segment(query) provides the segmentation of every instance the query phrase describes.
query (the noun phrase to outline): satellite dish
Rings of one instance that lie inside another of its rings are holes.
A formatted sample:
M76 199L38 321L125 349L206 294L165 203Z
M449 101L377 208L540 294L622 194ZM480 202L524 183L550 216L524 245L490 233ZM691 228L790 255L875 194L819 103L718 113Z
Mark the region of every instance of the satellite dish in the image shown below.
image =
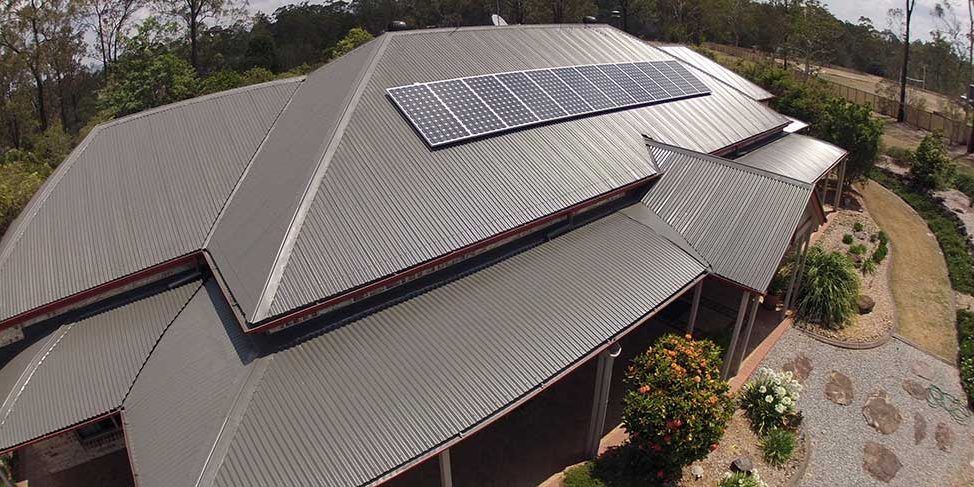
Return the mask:
M508 25L506 21L500 16L497 14L492 14L491 16L491 20L494 26L504 26Z

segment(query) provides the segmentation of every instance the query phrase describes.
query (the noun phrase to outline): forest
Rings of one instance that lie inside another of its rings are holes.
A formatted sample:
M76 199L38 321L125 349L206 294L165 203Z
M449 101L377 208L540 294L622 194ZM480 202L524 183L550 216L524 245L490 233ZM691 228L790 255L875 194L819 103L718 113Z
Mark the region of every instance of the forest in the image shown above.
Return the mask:
M6 0L0 4L0 234L4 231L35 190L94 125L125 115L196 96L283 77L301 75L382 33L394 21L404 21L408 28L447 27L490 24L490 15L496 11L510 23L578 23L588 16L648 40L695 44L707 41L759 49L786 59L807 59L816 64L836 64L894 79L899 76L904 40L904 9L894 9L883 19L860 18L856 23L837 20L819 0L360 0L287 4L268 14L252 10L244 0ZM970 4L953 0L916 15L934 15L938 28L925 40L912 40L909 72L924 70L927 88L958 96L971 79L974 32Z

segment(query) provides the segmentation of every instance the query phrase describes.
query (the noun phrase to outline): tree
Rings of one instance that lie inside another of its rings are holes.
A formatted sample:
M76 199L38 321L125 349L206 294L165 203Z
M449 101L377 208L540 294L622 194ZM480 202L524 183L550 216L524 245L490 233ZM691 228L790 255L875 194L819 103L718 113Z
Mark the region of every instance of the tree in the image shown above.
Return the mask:
M952 181L955 171L955 166L947 151L941 133L936 132L926 135L913 153L912 162L910 171L914 182L922 188L929 190L943 189Z
M80 4L88 25L94 33L96 38L94 47L101 59L103 68L106 74L110 73L112 64L116 61L120 53L123 38L128 32L133 15L137 11L144 5L144 0L86 0Z
M362 28L357 27L350 30L342 40L340 40L332 50L330 56L332 59L337 58L351 51L357 47L372 40L373 36Z
M905 0L905 20L903 48L903 58L900 73L900 90L899 105L897 115L897 122L904 122L906 115L905 109L906 105L906 85L908 76L908 72L910 49L910 34L911 22L916 0Z
M843 148L849 152L846 160L847 170L847 179L851 181L869 173L878 155L883 129L882 121L873 117L868 107L852 103L832 96L825 104L813 129L816 135Z
M199 36L207 20L219 20L242 13L246 3L238 3L238 0L153 0L156 11L161 14L181 21L187 29L188 39L190 46L190 62L194 69L199 70L199 55L198 50Z

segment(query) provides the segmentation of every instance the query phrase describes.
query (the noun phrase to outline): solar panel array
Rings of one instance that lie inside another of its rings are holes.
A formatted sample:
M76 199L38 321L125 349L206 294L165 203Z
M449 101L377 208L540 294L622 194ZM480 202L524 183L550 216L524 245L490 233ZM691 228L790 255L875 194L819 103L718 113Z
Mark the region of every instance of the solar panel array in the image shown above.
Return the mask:
M565 118L574 117L709 94L708 87L677 61L666 61L588 65L510 72L393 87L387 90L389 97L431 147L436 147L466 139Z

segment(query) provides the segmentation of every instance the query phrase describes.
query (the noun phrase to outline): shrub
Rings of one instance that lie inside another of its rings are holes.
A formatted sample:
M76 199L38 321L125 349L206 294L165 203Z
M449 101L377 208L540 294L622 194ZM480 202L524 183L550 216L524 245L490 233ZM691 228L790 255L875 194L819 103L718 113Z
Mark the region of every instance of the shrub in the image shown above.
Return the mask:
M954 290L966 293L974 293L974 260L968 250L966 237L959 232L956 226L953 214L924 192L917 191L913 188L903 183L901 179L885 171L878 170L873 173L872 178L898 195L912 207L925 220L931 231L936 237L945 258L952 286ZM881 234L881 241L885 237Z
M766 462L773 466L781 466L792 458L797 444L797 435L792 431L780 428L776 428L770 430L762 436L760 446Z
M20 162L12 161L0 165L0 235L2 235L46 179L52 171L49 166L32 162Z
M766 483L762 481L757 473L749 474L741 472L728 472L718 484L718 487L767 487Z
M902 163L908 163L912 161L913 155L913 150L892 146L884 148L884 152L897 162Z
M733 400L728 396L729 384L720 378L721 355L718 347L709 340L695 341L689 338L670 334L663 337L647 351L634 359L625 376L626 393L623 400L623 423L629 435L629 444L637 451L641 452L640 470L653 473L660 478L671 478L678 475L683 467L703 458L716 447L734 410Z
M959 346L959 355L960 373L962 385L967 395L969 404L974 405L974 312L966 310L957 310L957 322Z
M880 239L880 244L876 248L870 258L870 260L876 264L880 263L884 260L888 253L888 248L887 243Z
M883 130L883 122L871 115L871 108L831 96L824 106L821 117L812 128L815 135L848 151L846 162L847 178L857 179L871 172L879 151L880 142Z
M856 244L849 247L849 253L853 255L864 255L867 250L864 244Z
M777 428L787 428L794 427L799 419L797 404L802 386L795 380L790 372L777 373L766 367L761 367L751 381L744 385L740 393L740 404L755 431L762 433Z
M850 234L844 234L842 238L843 245L844 244L849 245L853 243L854 237Z
M860 281L856 270L851 261L843 254L836 252L828 252L815 245L808 250L801 288L797 303L798 318L807 322L815 322L827 327L836 329L845 326L857 312L857 303L860 287Z
M967 195L970 200L974 201L974 175L964 172L960 172L954 176L954 184L957 189Z
M867 259L862 261L859 267L860 272L864 275L869 274L874 274L877 268L877 262L871 259Z
M885 245L889 242L889 240L888 236L884 231L880 230L877 234L877 237L880 242Z
M565 471L563 482L564 487L604 487L605 483L594 477L592 472L594 464L593 462L586 462L582 464L572 467Z
M856 232L860 232L864 230L864 226L862 222L861 222L856 221L853 225L853 230Z
M914 153L910 171L915 183L923 189L943 189L954 178L955 166L947 151L942 137L938 131L925 136Z

